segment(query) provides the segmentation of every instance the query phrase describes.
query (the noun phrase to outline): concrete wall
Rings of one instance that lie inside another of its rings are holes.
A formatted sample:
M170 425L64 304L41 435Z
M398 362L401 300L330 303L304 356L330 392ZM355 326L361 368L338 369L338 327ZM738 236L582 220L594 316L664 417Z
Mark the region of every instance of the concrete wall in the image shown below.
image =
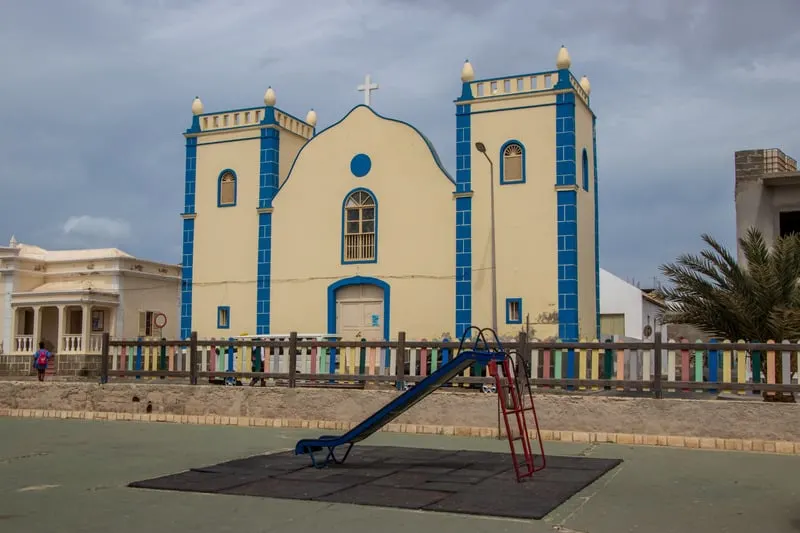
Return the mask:
M738 259L741 263L744 259L737 241L744 237L749 227L756 227L761 231L768 242L779 236L779 216L781 211L789 211L800 210L800 185L788 184L772 187L764 186L766 153L764 149L738 151L735 155L735 192L737 247Z
M306 421L337 421L349 424L359 422L396 396L395 391L357 391L326 389L303 389L111 383L103 386L89 383L48 383L0 381L0 409L55 410L73 412L145 413L149 404L153 413L195 417L209 415ZM776 441L800 441L800 405L752 402L691 400L667 400L540 395L536 397L537 412L542 428L549 431L595 432L646 435L677 435L687 437L730 439L762 439ZM497 396L474 393L436 392L397 419L397 423L445 427L497 428Z
M65 354L55 354L48 366L48 374L53 374L60 377L91 377L95 378L100 375L101 355ZM33 355L29 354L22 355L0 354L0 376L23 376L36 374L32 369Z
M641 338L643 329L643 322L642 318L643 310L643 297L640 289L607 271L601 268L600 273L600 309L601 315L608 314L624 314L625 320L625 336L632 338Z

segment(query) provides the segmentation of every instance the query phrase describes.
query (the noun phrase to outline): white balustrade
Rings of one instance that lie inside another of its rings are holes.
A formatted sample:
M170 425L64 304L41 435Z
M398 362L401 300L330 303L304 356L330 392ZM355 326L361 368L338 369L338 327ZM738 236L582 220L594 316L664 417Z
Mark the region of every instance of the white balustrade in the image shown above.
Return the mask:
M81 353L83 349L82 335L65 335L62 338L61 353Z
M34 349L33 335L17 335L15 339L16 341L16 352L32 353Z
M88 353L101 353L102 349L102 342L103 334L91 334L89 341L89 348Z

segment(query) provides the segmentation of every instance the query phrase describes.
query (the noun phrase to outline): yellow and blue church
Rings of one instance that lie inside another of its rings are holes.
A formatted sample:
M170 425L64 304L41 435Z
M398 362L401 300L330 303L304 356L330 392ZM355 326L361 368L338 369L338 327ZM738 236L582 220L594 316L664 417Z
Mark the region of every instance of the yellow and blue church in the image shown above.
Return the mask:
M369 93L378 86L365 82L366 103L352 108L342 119L319 131L313 108L302 120L276 107L276 91L267 88L263 106L208 113L198 97L192 104L193 122L185 132L186 152L180 332L184 339L196 330L201 338L236 336L243 332L261 334L337 335L345 339L394 339L403 330L411 340L459 336L471 325L496 326L500 335L514 335L529 324L535 337L571 340L596 337L599 326L598 208L595 127L588 79L574 77L567 48L560 48L555 69L537 73L476 80L469 60L462 65L460 93L455 101L456 173L448 172L430 141L418 129L401 119L382 116L369 105Z

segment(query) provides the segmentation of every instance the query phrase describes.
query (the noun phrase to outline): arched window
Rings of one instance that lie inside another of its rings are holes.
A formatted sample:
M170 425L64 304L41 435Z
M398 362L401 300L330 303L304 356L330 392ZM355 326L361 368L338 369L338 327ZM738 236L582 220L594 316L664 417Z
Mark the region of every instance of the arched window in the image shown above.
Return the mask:
M524 149L521 143L514 141L509 141L502 147L501 158L501 169L500 184L525 183L524 162Z
M582 181L584 191L589 191L590 176L589 178L589 170L588 157L586 149L584 147L582 154Z
M236 204L237 178L233 170L223 170L219 177L218 192L218 206L221 207L235 206Z
M343 208L343 254L342 261L347 263L358 262L375 262L377 257L376 250L377 205L374 196L367 189L357 189L346 197Z

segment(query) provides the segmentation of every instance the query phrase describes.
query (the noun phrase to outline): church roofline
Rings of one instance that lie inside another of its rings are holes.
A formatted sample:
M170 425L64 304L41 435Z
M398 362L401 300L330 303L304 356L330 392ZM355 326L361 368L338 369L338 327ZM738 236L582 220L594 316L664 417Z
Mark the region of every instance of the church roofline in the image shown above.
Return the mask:
M386 117L378 113L372 108L364 104L359 104L348 111L341 119L316 133L310 140L303 145L294 158L287 177L277 190L276 197L292 176L296 164L304 150L324 133L345 121L356 109L363 107L367 109L379 118L387 121L399 123L409 127L420 136L429 149L438 167L445 176L451 183L456 184L455 180L445 168L442 163L435 148L431 142L419 129L407 122L397 119Z

